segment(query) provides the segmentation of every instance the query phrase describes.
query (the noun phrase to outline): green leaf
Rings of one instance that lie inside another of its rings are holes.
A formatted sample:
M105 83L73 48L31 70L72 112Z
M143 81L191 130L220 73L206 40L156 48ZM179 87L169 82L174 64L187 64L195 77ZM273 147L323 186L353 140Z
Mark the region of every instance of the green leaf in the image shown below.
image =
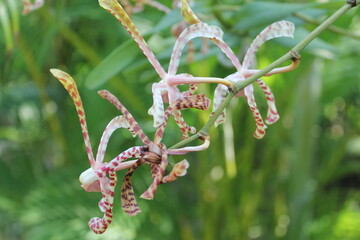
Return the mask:
M12 51L13 47L13 38L11 28L11 24L7 9L6 8L4 4L0 2L0 22L2 26L4 33L6 44L6 48L8 52Z
M338 52L338 49L333 45L319 38L318 38L314 40L304 49L304 52L317 55L322 56L326 58L330 55ZM310 33L309 32L308 30L302 27L296 29L294 34L294 38L281 38L274 40L278 43L282 45L290 48L294 46Z
M146 35L157 33L162 30L167 29L178 23L182 20L182 17L179 9L174 9L176 10L173 10L169 13L164 16L157 25L145 34Z
M282 20L297 11L302 10L311 6L314 6L314 4L300 4L286 3L264 2L251 2L253 3L246 4L241 7L237 13L239 17L238 22L240 22L234 26L235 30L246 31L252 28L268 25L276 21Z
M112 77L119 72L123 70L129 66L140 53L139 47L137 45L132 39L130 39L114 50L96 67L91 71L89 75L85 81L85 86L90 89L94 89L98 87L106 82Z

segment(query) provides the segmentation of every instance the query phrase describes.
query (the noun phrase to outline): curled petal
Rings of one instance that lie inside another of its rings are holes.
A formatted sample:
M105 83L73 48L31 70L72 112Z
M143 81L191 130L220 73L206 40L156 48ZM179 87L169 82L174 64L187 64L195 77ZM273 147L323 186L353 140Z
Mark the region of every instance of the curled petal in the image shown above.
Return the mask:
M142 160L137 160L132 166L126 174L124 178L123 185L122 183L121 196L122 208L124 212L130 216L134 216L141 212L141 210L138 205L136 200L131 182L131 178L134 171L137 168L142 164Z
M244 58L243 65L243 69L249 69L253 64L255 57L256 52L261 45L265 42L271 39L281 37L293 37L293 35L295 28L294 24L291 22L282 20L274 23L269 26L262 31L255 39L250 46Z
M109 169L113 169L116 171L117 171L128 168L132 166L134 162L133 161L129 161L125 162L124 161L130 158L140 158L142 155L141 150L142 152L143 146L134 146L136 147L132 147L124 151L115 158L113 159L108 163L107 163L105 167L104 166L105 171L108 171Z
M149 200L152 200L156 192L157 188L161 182L164 176L166 167L168 163L167 157L168 155L166 149L165 150L163 146L162 153L161 161L160 165L153 166L153 173L152 173L154 178L153 182L150 186L140 197L141 198Z
M179 90L176 86L168 86L167 88L168 94L169 105L170 104L171 104L178 100L181 96L181 94Z
M209 138L208 136L204 138L204 143L198 146L194 146L186 147L178 149L174 149L168 150L168 154L171 155L180 155L185 154L190 152L201 151L202 151L208 148L210 144L210 136Z
M189 126L185 121L180 111L178 110L173 110L172 114L174 118L176 123L179 127L182 133L182 139L186 139L189 137L188 132L189 132L192 134L196 133L196 128L192 126Z
M178 37L173 50L170 61L168 74L172 76L175 75L179 64L182 52L186 44L192 39L199 37L219 39L222 39L223 33L221 29L219 27L208 25L205 23L200 22L192 25L188 27L181 33L179 37Z
M198 89L198 84L192 83L193 84L189 84L189 91L190 95L194 95Z
M212 114L216 113L215 112L224 101L227 95L228 90L226 89L228 88L223 85L220 84L216 87L214 95L214 100ZM224 122L226 118L226 110L225 108L215 122L215 127L216 127Z
M158 127L162 124L164 123L164 110L162 94L163 91L166 91L166 89L161 82L159 83L155 83L152 85L153 103L152 107L149 109L148 114L153 116L154 120L154 127Z
M193 108L197 109L206 110L208 109L210 104L210 100L203 94L197 94L199 95L194 95L183 97L178 100L174 103L168 106L163 116L164 118L164 123L160 126L158 128L155 134L154 141L157 145L161 141L167 122L167 121L170 115L173 114L176 121L176 122L184 134L185 131L187 136L187 131L194 132L195 129L193 129L187 125L185 121L183 119L179 110L185 109L188 108Z
M130 158L140 158L141 154L142 146L136 146L138 147L133 147L126 150L120 154L115 158L109 162L105 164L97 164L93 167L88 169L82 173L79 178L82 187L85 191L90 192L100 192L102 188L100 184L99 178L103 177L110 171L117 171L131 167L135 163L132 161L122 162ZM106 183L101 185L106 186Z
M265 135L265 131L266 127L261 116L256 104L253 93L253 88L252 84L251 84L246 87L245 86L244 92L249 106L255 120L256 126L256 130L254 134L254 137L258 138L256 139L260 139Z
M134 137L135 135L130 126L130 125L124 116L118 116L113 119L110 122L106 127L101 138L97 153L96 160L97 163L102 163L104 158L104 156L108 142L112 134L116 129L121 128L125 128L131 131Z
M96 217L91 219L88 224L90 228L94 233L99 234L104 233L110 224L111 224L113 215L112 211L113 207L114 190L115 188L117 179L116 174L114 171L110 171L109 174L109 178L108 180L105 176L102 178L100 180L101 185L105 185L107 186L102 186L102 191L103 197L101 201L99 202L99 206L102 212L104 212L104 216L101 218Z
M179 177L181 176L185 176L187 172L189 165L188 161L185 159L180 162L176 164L175 165L170 173L162 179L162 183L166 183L174 181Z
M279 118L279 115L276 108L274 95L273 94L270 88L266 84L265 82L260 79L258 79L257 82L260 86L265 94L268 106L268 111L266 120L265 120L268 125L275 123Z
M242 68L240 62L235 54L229 46L222 40L222 36L220 37L210 37L210 38L221 50L231 61L238 71ZM186 0L182 0L182 7L181 12L183 17L185 21L191 25L201 23L201 20L198 18L190 7Z
M95 166L95 162L92 149L87 127L85 113L82 103L81 98L79 93L75 82L73 78L68 74L67 73L57 69L51 69L50 71L54 77L56 77L64 87L67 91L71 97L76 108L84 140L88 157L91 166Z
M80 175L79 180L83 189L88 192L99 192L101 191L100 184L98 177L94 171L94 169L93 168L89 168Z

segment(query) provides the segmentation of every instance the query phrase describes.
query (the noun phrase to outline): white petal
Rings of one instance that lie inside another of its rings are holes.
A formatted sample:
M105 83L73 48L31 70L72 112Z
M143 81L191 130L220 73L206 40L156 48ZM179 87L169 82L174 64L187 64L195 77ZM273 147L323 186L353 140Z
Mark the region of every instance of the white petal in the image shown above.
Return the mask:
M288 21L282 21L276 22L272 24L266 28L258 35L250 46L245 56L243 63L243 69L248 69L253 66L252 65L254 61L256 52L261 45L265 42L271 39L281 37L293 37L293 35L295 28L294 24Z

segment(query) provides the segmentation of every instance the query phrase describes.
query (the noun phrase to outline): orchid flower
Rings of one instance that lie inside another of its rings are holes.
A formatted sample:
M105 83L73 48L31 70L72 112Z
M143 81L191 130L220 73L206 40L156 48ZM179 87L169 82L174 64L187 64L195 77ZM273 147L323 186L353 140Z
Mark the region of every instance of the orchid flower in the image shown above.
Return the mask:
M207 110L211 101L202 94L189 96L180 99L173 104L169 106L165 112L165 122L157 130L154 137L154 141L149 140L129 111L120 103L118 99L109 92L105 90L99 92L100 96L114 104L123 114L114 118L107 126L104 131L100 141L96 157L94 158L86 122L85 113L79 93L75 82L70 75L60 70L55 69L51 69L51 73L59 80L68 92L72 99L76 108L78 115L89 161L91 167L82 173L79 178L83 188L87 191L101 192L102 197L99 203L99 208L105 215L101 218L97 217L93 218L89 221L89 226L95 233L100 234L104 232L112 222L114 192L117 181L116 171L127 168L130 168L124 179L121 193L122 205L123 210L130 216L137 215L140 211L135 199L133 189L130 180L135 169L144 163L151 164L151 170L154 181L146 191L140 196L145 199L153 199L154 195L159 184L174 181L179 177L185 175L189 164L186 160L177 163L169 174L170 175L164 176L167 165L167 155L184 154L194 151L200 151L205 149L209 146L210 140L208 137L204 137L204 142L201 146L186 147L179 149L167 150L164 144L161 143L167 120L174 110L179 110L187 108L193 108ZM113 132L119 128L125 128L129 130L133 136L138 136L145 146L137 146L127 149L109 162L103 163L104 156L109 139ZM124 161L131 158L136 158L137 160Z
M29 13L30 12L35 10L43 6L44 2L44 0L35 0L33 4L29 1L31 0L23 0L23 4L24 8L23 9L23 13L24 15Z
M227 52L226 56L230 59L237 71L233 74L229 75L224 79L236 83L242 81L261 70L249 69L254 63L256 52L261 45L268 40L280 37L293 37L294 27L293 23L286 21L280 21L272 24L266 28L258 35L250 46L246 54L242 66L237 57L225 43L217 41L219 39L211 39L222 51L227 48ZM237 97L245 95L245 97L255 119L256 129L254 136L259 139L264 136L266 127L260 114L255 101L252 84L250 84L242 91L236 95ZM270 89L265 82L260 79L256 81L259 84L266 97L268 105L268 112L266 120L267 125L276 122L279 118L275 103L275 99ZM182 17L190 24L196 25L200 23L201 21L192 10L186 0L182 0ZM228 90L224 85L219 84L215 90L214 97L213 114L224 100L227 94ZM268 76L279 73L282 73L294 70L299 64L299 56L294 56L292 64L288 66L274 69L264 76ZM225 109L215 123L215 127L225 121Z
M168 72L165 71L143 38L120 4L115 0L99 0L100 6L107 10L117 18L128 31L145 55L158 74L161 80L157 83L154 83L152 87L153 99L154 100L153 104L148 113L154 117L154 127L157 127L164 123L164 102L173 103L182 97L193 93L196 88L193 84L202 83L219 83L228 86L232 86L232 82L224 79L218 78L194 77L188 74L176 74L183 48L187 42L196 37L204 37L214 39L222 46L227 46L222 39L223 34L220 28L202 23L196 24L185 29L176 42L172 53ZM196 130L194 128L187 126L182 117L180 112L174 110L173 115L176 121L180 126L181 129L186 129L183 133L183 138L188 138L187 132L194 133ZM190 84L191 88L189 92L181 93L177 87L177 86L182 84ZM222 48L222 49L230 58L233 54L230 48L226 47ZM238 61L235 57L234 61Z

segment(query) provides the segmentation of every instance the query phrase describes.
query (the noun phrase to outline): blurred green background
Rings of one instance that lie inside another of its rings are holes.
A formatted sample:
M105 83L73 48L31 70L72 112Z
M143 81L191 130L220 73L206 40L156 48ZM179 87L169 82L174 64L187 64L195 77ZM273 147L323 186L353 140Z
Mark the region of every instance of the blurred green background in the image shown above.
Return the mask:
M116 191L114 222L104 235L94 235L86 224L91 217L102 216L97 204L100 198L99 193L87 193L79 186L78 175L89 167L75 109L70 98L59 82L49 72L49 68L59 68L71 74L77 82L87 115L90 136L95 150L106 124L119 112L112 105L97 96L97 90L107 89L114 93L133 114L148 135L153 135L152 118L146 112L152 103L151 84L159 80L155 72L119 22L111 15L99 6L96 0L46 0L43 8L23 16L21 2L16 0L0 0L0 16L2 27L0 33L0 240L139 239L196 239L213 240L217 239L360 240L360 40L360 9L353 9L334 24L346 32L338 33L336 29L326 31L303 52L301 66L294 72L263 78L273 89L281 119L269 128L261 141L254 138L255 123L244 98L234 99L228 109L227 123L211 130L212 143L207 151L185 155L190 164L187 175L170 184L161 185L153 201L137 199L143 212L135 217L129 217L121 211L119 187ZM346 1L277 1L206 0L195 2L194 9L205 22L220 26L225 32L224 38L241 59L252 40L264 27L275 21L285 19L296 23L296 39L279 39L270 41L260 48L257 56L259 68L265 66L285 53L316 26L311 21L320 22L341 6ZM170 28L181 20L179 10L175 9L167 14L146 5L143 11L131 16L163 65L167 66L175 39ZM204 55L197 50L195 60L188 64L184 53L180 72L187 72L197 76L211 76L224 77L234 72L219 50L210 42L210 50ZM106 155L107 161L129 147L141 144L124 130L119 130L112 136ZM133 179L135 194L139 197L151 182L148 165L135 172ZM207 119L210 112L187 110L183 112L188 123L200 129ZM179 141L181 136L172 119L167 128L164 142L168 147ZM259 87L255 85L255 97L264 118L267 110L266 101ZM199 89L212 99L215 85L203 84ZM185 157L171 157L170 161L179 161ZM194 43L199 50L201 43L198 39ZM120 182L124 174L122 170L118 175ZM170 1L162 1L170 8Z

